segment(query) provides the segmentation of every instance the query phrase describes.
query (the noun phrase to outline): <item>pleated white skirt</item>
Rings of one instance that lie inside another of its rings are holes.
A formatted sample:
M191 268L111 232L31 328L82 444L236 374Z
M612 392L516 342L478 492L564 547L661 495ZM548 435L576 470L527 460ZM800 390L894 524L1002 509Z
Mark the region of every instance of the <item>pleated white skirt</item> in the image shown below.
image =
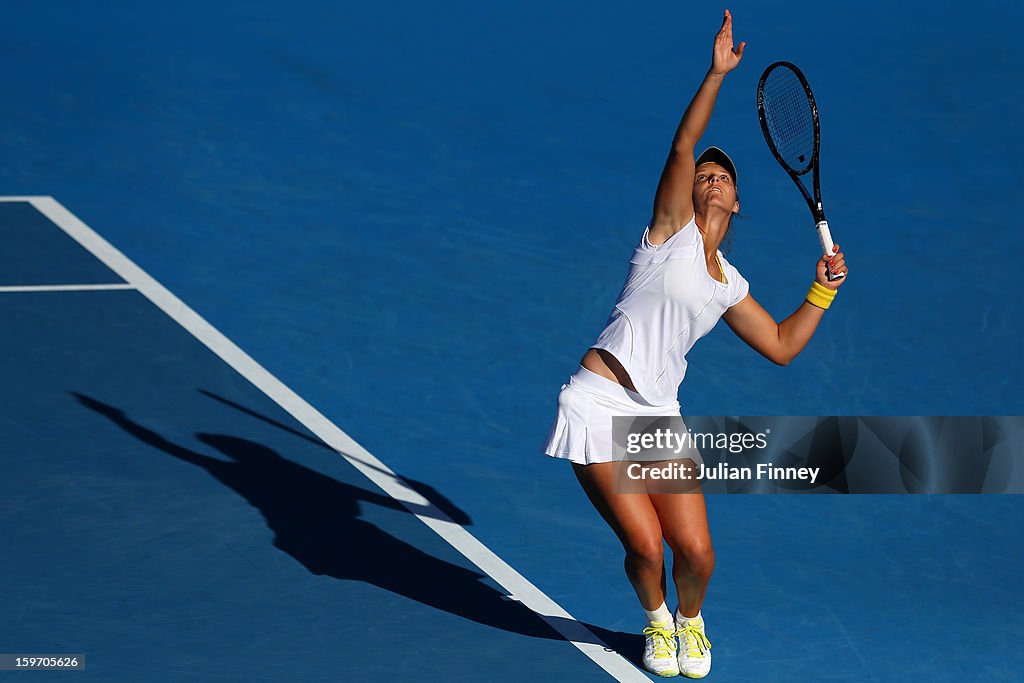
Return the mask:
M667 405L651 405L636 393L581 366L562 387L558 397L557 415L542 452L551 457L567 459L580 464L610 462L614 459L612 421L613 416L680 416L680 405L677 401Z

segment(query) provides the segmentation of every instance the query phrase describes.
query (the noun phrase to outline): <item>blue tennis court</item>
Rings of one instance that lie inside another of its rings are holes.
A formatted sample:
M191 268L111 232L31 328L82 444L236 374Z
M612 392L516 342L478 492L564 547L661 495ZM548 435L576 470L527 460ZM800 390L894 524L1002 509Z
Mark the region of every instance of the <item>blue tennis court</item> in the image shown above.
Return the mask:
M0 148L0 358L0 537L1 653L81 653L85 671L32 674L57 680L645 680L638 663L643 615L621 569L621 548L565 466L539 454L560 386L602 327L645 221L671 132L701 76L722 7L520 3L513 6L298 2L151 4L131 9L60 3L12 8L0 30L8 71ZM752 2L729 5L749 52L721 93L706 141L727 146L746 179L730 256L767 310L782 317L800 300L818 249L802 200L765 148L753 105L760 69L777 58L798 62L812 82L822 114L823 182L833 233L851 261L851 278L807 350L787 368L773 367L721 326L693 350L680 398L686 411L707 415L1020 415L1024 412L1015 271L1024 251L1013 222L1021 193L1020 65L1004 52L1023 12L996 4L911 3L808 7L792 13ZM712 495L707 498L717 564L704 610L717 657L710 680L1018 680L1020 672L1022 496L910 495Z

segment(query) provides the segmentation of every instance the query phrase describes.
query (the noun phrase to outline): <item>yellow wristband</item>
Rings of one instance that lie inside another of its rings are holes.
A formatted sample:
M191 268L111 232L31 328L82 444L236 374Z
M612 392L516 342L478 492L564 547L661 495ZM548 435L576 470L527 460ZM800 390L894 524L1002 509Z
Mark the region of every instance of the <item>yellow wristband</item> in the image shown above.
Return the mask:
M826 310L829 308L836 295L836 290L830 289L815 281L813 282L807 295L806 300L813 305Z

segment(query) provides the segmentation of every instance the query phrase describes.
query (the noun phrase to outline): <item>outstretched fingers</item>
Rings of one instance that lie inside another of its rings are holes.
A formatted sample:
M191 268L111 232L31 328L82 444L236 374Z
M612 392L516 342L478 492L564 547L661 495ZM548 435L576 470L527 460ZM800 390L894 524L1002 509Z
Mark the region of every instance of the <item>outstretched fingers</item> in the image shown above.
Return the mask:
M732 51L738 58L742 58L742 53L745 48L746 42L741 42L738 47L734 45L733 28L732 16L730 11L726 8L723 24L723 30L725 34L726 43Z
M736 67L742 57L746 43L740 43L738 47L734 44L732 16L730 10L725 10L722 25L714 40L713 71L720 73L726 73Z

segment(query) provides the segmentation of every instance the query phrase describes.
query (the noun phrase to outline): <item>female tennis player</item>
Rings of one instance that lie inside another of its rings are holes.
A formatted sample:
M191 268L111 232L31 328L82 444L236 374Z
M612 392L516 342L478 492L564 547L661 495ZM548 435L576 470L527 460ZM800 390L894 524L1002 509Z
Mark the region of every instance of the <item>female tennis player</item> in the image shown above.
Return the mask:
M659 676L705 677L711 668L711 653L701 609L714 561L704 499L698 487L695 493L615 493L613 478L612 416L680 416L677 391L686 371L685 353L722 318L745 343L773 362L784 366L805 347L845 278L829 282L825 269L848 274L843 253L819 259L810 292L795 312L779 324L750 296L747 282L718 250L733 217L740 209L736 165L722 150L712 146L694 159L695 146L705 132L722 79L740 63L746 43L734 47L732 16L726 9L721 29L714 38L712 65L685 112L675 134L655 196L652 218L631 258L627 279L605 328L559 394L557 416L543 451L550 456L569 459L587 496L618 537L625 550L625 571L647 616L643 666ZM675 616L666 607L666 576L662 538L673 554L672 577L679 597Z

